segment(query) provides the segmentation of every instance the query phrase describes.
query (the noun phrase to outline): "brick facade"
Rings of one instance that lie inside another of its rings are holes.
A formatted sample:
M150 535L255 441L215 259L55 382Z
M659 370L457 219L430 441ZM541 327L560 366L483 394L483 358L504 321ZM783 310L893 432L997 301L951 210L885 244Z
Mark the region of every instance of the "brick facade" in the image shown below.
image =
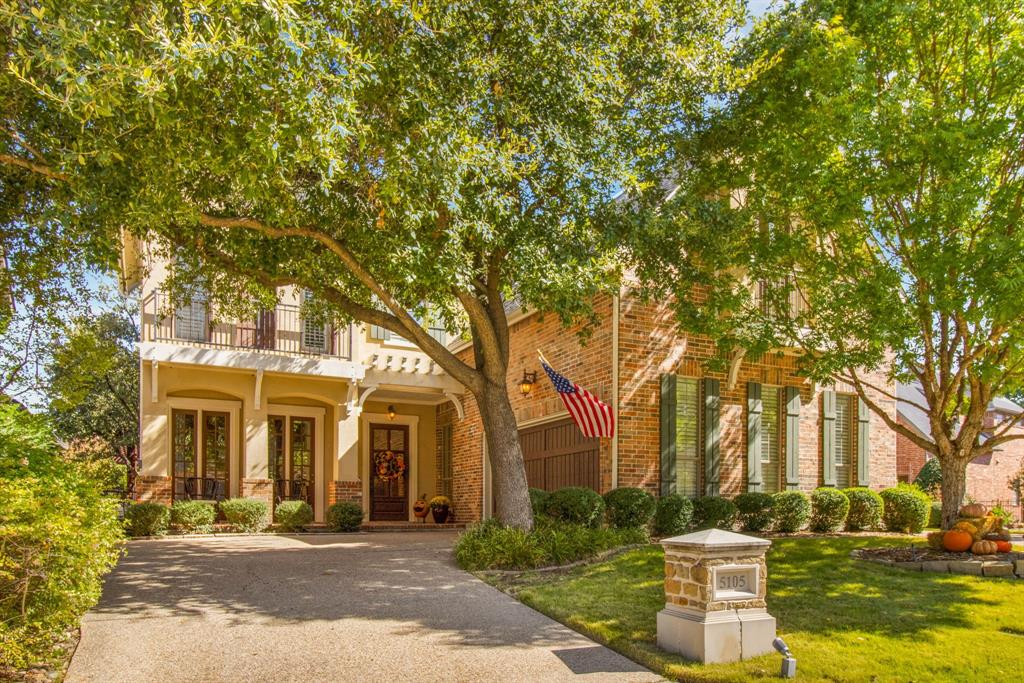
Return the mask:
M271 479L245 478L241 480L241 497L261 499L269 506L273 506L273 482Z
M618 303L618 370L617 485L643 487L657 495L660 489L660 377L664 374L720 380L721 495L734 496L747 490L747 382L757 382L775 387L798 386L802 400L800 420L800 489L811 490L821 485L823 474L819 411L822 390L798 375L798 357L781 352L744 360L732 388L723 373L709 372L705 364L717 354L710 339L678 331L671 308L663 302L646 302L627 294ZM536 352L539 348L558 371L611 404L613 391L614 298L605 296L596 299L594 309L598 323L584 343L577 334L578 329L563 329L556 316L530 316L510 326L510 363L507 377L512 405L521 428L565 414L564 406L541 370ZM454 420L455 504L462 522L480 518L483 474L483 428L473 395L465 394L465 419L458 422L449 406L439 409L438 424ZM870 484L877 490L896 482L896 437L874 413L870 418ZM603 438L600 446L601 492L612 487L613 440ZM521 396L518 386L524 370L538 372L538 381L529 395ZM895 417L895 401L875 391L872 397ZM882 372L865 377L881 387L889 386ZM852 393L852 387L835 385L836 392Z
M149 502L160 503L166 505L171 505L172 501L172 481L170 477L160 476L138 475L135 484L135 499L140 502Z
M328 482L327 506L340 502L353 502L362 505L362 482L357 480L355 481L334 481Z

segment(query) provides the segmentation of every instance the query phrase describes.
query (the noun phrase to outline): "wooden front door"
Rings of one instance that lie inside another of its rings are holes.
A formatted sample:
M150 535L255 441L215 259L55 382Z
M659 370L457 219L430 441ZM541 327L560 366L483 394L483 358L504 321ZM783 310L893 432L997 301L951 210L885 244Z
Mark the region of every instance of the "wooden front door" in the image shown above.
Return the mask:
M409 428L406 425L370 424L370 521L384 520L403 521L408 520ZM378 472L378 461L382 459L389 450L405 463L404 473L394 479L383 479Z

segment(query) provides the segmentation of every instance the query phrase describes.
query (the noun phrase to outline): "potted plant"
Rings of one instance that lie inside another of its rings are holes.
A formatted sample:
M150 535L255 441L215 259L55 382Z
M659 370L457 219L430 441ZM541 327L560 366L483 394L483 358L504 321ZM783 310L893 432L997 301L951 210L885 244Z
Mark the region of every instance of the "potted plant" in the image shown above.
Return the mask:
M414 516L420 519L425 523L426 517L430 509L426 499L426 494L422 494L415 502L413 506Z
M430 501L429 505L434 522L438 524L444 524L447 520L449 516L451 504L450 499L443 495L439 495L433 497Z

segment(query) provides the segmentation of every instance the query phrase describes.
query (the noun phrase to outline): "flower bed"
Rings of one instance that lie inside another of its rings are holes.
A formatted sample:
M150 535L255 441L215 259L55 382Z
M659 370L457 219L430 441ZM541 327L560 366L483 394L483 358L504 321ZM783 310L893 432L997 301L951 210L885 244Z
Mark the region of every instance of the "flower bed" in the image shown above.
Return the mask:
M903 547L864 548L851 551L852 557L912 571L966 574L991 577L1024 578L1024 552L1015 551L990 555L976 555L967 552L959 553L918 546Z

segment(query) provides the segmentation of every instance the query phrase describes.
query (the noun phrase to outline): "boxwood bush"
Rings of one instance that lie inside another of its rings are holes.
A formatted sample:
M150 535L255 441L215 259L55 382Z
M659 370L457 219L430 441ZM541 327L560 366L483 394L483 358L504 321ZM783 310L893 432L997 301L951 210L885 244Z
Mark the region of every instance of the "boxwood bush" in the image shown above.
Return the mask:
M220 503L221 510L227 522L232 525L240 531L253 533L263 531L269 524L269 507L263 500L252 498L234 498L225 500Z
M279 503L275 508L274 519L275 523L279 526L282 531L299 531L312 522L314 515L312 507L306 501L290 500Z
M646 528L654 513L656 503L654 497L644 489L629 487L621 487L608 492L603 496L606 509L606 515L609 526L616 528Z
M806 494L801 491L793 490L773 494L773 514L774 522L773 526L776 531L787 533L792 533L800 530L807 524L811 513L811 504Z
M126 528L130 535L137 537L146 536L157 536L166 533L171 515L170 510L167 506L157 503L141 502L130 505L127 509L125 515Z
M170 513L170 523L185 533L208 533L212 528L216 515L216 511L213 503L201 501L184 501L177 501L172 505Z
M546 509L550 494L545 490L531 487L528 492L534 517L547 514Z
M734 526L737 515L737 509L734 503L726 498L715 496L706 496L698 498L694 501L693 524L698 529L717 528L730 529Z
M879 494L865 487L855 487L843 490L851 504L849 510L846 521L846 530L851 531L856 531L876 529L880 527L883 507L883 501Z
M693 504L690 499L678 494L666 494L657 499L652 526L652 531L655 536L662 537L669 537L685 533L690 527L693 515Z
M551 493L547 500L546 511L549 516L573 524L594 527L598 526L601 522L605 507L604 499L594 490L586 487L565 487Z
M773 520L772 513L773 498L771 494L760 492L748 492L736 496L733 500L738 512L738 516L741 527L744 531L755 532L763 531L770 528Z
M895 532L910 533L918 533L923 529L928 520L931 501L928 495L917 486L902 483L894 487L883 490L880 495L883 501L883 522L887 530Z
M364 513L360 505L356 503L348 501L336 503L330 506L327 511L326 520L328 526L332 531L339 532L355 532L360 530L364 517Z
M837 531L843 528L850 508L850 501L842 491L831 487L823 487L815 490L811 495L812 512L810 522L810 528L814 531L822 533L829 533Z

